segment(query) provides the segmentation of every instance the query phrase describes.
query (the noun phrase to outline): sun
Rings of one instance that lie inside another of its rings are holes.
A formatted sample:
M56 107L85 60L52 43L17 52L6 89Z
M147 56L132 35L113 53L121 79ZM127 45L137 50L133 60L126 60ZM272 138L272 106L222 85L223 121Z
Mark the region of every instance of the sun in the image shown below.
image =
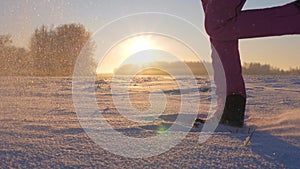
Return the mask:
M148 39L144 38L137 38L139 39L134 39L130 47L130 53L133 54L138 53L138 52L151 49L151 43Z
M150 50L155 48L155 46L153 40L151 40L151 37L147 36L139 36L141 37L136 37L134 38L128 43L129 55L128 55L130 59L128 60L130 63L131 64L143 64L147 63L154 62L154 60L155 56L152 55Z

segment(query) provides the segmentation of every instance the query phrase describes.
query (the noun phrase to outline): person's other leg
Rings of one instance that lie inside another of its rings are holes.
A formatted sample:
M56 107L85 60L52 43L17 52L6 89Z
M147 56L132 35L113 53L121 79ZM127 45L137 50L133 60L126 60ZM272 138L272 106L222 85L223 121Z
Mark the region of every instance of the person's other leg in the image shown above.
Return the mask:
M232 40L248 38L254 38L263 37L284 35L293 34L300 34L300 11L297 5L299 5L299 1L290 3L282 6L264 9L248 10L243 11L241 10L246 0L214 0L206 1L208 0L203 0L203 2L205 13L205 25L207 33L209 34L211 38L221 40Z

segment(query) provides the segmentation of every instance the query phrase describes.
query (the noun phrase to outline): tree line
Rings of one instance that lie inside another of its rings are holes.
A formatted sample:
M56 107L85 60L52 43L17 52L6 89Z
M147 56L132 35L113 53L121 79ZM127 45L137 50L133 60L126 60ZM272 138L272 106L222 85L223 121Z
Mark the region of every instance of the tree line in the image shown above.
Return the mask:
M35 29L35 30L31 37L28 49L17 47L13 45L12 37L9 35L0 35L0 75L32 76L70 76L73 74L73 70L78 57L84 46L85 47L84 54L85 59L80 61L80 65L85 68L83 71L93 72L96 64L93 58L95 47L95 43L89 40L91 36L91 32L90 34L82 24L65 24L54 28L50 28L44 25Z
M300 75L300 69L298 68L290 68L289 70L285 70L278 68L275 67L268 64L254 63L244 63L243 66L243 73L249 75Z
M28 49L13 45L12 37L9 35L0 35L0 75L5 76L72 76L76 62L83 74L91 73L95 73L97 64L93 58L95 49L95 44L92 40L90 42L91 34L82 24L71 23L73 24L65 24L54 28L43 25L35 29L31 36ZM243 68L243 73L249 75L300 75L300 68L295 68L288 70L279 69L267 64L255 63L244 63ZM180 62L154 62L149 64L146 66L157 67L161 67L172 72L172 74L184 74L180 68L183 64ZM196 75L207 75L206 68L202 62L184 62L191 70ZM115 73L120 74L130 74L135 73L142 68L140 65L124 65L115 69ZM142 73L151 74L164 74L163 72L153 69ZM83 54L82 60L77 60L80 54Z
M123 65L116 69L114 71L115 74L121 74L125 75L132 74L136 74L138 71L138 74L155 75L163 75L167 73L168 72L160 71L159 70L154 68L159 68L163 70L168 70L170 74L184 75L187 74L180 69L180 67L184 66L181 64L184 64L188 66L193 74L196 75L206 75L208 74L206 70L206 68L208 68L212 67L210 63L194 62L155 62L144 65L140 65L132 64ZM243 66L243 74L248 75L300 75L300 69L298 68L292 68L288 70L285 70L274 67L268 64L254 63L244 63ZM152 68L142 71L140 71L148 67L152 67ZM207 67L204 66L207 65Z

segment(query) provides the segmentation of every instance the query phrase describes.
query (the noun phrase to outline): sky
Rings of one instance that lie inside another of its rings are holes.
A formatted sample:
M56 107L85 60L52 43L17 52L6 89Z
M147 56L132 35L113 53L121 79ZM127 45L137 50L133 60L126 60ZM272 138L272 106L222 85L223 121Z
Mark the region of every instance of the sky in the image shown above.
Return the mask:
M27 47L30 37L36 28L42 25L55 26L68 23L81 23L91 32L95 33L95 37L102 38L95 41L99 42L98 49L106 41L119 40L113 47L117 48L126 42L134 46L134 43L122 38L122 31L127 30L126 35L134 34L144 29L153 30L164 32L175 32L181 30L185 33L183 28L174 27L168 26L168 19L163 19L153 22L151 17L145 16L143 20L132 21L128 22L126 28L115 26L112 34L106 35L101 35L101 28L111 26L119 20L121 22L126 20L126 16L138 13L142 13L153 12L166 14L180 18L195 26L203 32L203 12L200 0L198 0L126 0L35 0L0 0L0 34L9 34L13 36L14 43L18 46ZM286 36L278 37L241 40L240 45L240 49L242 62L257 62L269 64L286 69L293 67L300 67L300 59L299 52L300 36ZM248 0L245 5L244 9L252 9L270 7L285 4L293 0ZM114 59L106 58L108 64L116 64L120 61L116 58ZM201 40L201 45L205 47L206 52L209 51L208 45L208 41ZM156 47L165 45L156 42ZM151 41L164 41L161 39L155 39ZM168 42L175 41L170 37ZM207 37L204 32L203 36ZM167 50L167 46L163 49Z

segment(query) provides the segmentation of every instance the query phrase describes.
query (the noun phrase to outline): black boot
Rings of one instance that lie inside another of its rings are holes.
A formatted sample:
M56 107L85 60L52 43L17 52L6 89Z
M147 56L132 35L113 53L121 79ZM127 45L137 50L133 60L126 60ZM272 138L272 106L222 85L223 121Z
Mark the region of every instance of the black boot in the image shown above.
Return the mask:
M241 127L243 127L244 123L244 118L246 102L246 98L241 95L237 94L239 95L229 95L226 97L226 101L224 109L224 111L221 118L220 123L232 126Z

